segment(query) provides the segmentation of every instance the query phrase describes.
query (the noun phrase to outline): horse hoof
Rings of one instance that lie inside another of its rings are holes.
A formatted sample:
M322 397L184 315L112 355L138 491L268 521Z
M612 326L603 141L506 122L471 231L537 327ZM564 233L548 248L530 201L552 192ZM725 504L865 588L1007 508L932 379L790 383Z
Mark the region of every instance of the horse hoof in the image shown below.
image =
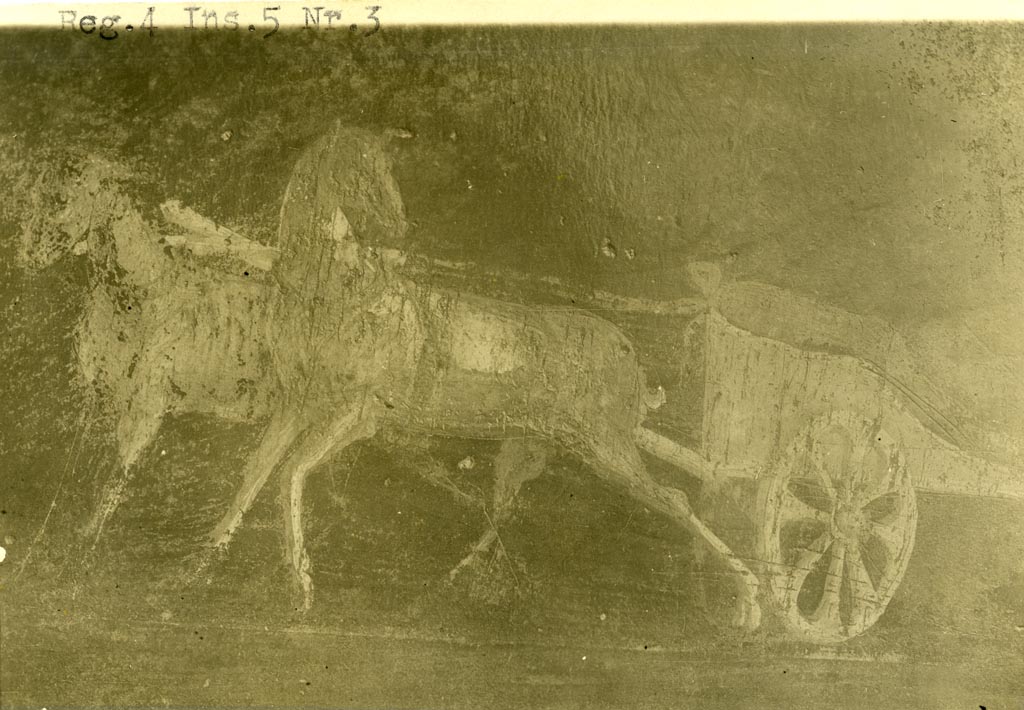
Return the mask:
M738 629L749 632L755 631L760 627L762 614L760 606L755 600L743 599L738 602L733 618L732 626Z

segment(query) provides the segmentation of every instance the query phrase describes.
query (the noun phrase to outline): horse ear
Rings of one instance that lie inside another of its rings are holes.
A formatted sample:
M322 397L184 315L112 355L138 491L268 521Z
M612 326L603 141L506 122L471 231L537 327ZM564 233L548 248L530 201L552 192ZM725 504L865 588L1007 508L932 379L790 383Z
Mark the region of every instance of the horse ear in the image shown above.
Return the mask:
M329 230L330 238L335 242L334 253L334 259L351 268L357 266L359 259L358 243L353 232L351 225L341 208L337 207L334 212Z
M346 216L340 207L337 207L334 212L330 228L330 235L332 240L338 243L343 243L347 241L355 241L355 237L350 223Z

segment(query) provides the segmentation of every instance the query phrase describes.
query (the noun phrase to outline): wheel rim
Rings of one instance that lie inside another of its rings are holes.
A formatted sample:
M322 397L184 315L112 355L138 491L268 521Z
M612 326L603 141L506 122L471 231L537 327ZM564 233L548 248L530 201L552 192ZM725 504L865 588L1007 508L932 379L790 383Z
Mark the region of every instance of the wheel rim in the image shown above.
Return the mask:
M772 594L789 629L819 642L838 642L857 635L872 626L886 609L904 574L913 547L917 516L915 496L907 472L905 458L899 444L877 424L848 413L835 413L806 427L781 458L763 501L764 520L763 553Z

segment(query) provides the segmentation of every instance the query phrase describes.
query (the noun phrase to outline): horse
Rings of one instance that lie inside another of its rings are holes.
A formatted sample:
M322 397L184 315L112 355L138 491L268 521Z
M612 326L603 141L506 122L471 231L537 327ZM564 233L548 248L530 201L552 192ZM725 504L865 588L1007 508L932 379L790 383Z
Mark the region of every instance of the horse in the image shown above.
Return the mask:
M63 203L53 230L76 254L87 255L106 277L96 279L77 337L80 370L90 382L100 382L114 404L121 469L107 486L89 529L95 540L118 505L141 453L171 411L199 411L264 425L259 442L245 465L241 487L208 538L208 553L226 549L260 491L275 472L281 484L286 551L303 610L314 602L312 562L304 541L303 496L308 475L343 449L384 431L498 440L492 521L451 575L488 551L522 484L541 474L554 446L574 454L592 471L644 505L678 521L730 569L737 588L734 624L753 629L760 623L757 576L695 515L683 491L656 482L646 471L641 450L679 466L678 445L644 426L647 412L665 402L663 389L649 389L633 343L611 323L580 308L535 307L422 284L403 273L404 253L378 246L384 237L400 237L409 228L385 147L388 137L337 124L299 156L284 195L276 245L260 245L173 202L162 205L162 219L148 219L129 191L130 173L102 159L91 158L65 181Z

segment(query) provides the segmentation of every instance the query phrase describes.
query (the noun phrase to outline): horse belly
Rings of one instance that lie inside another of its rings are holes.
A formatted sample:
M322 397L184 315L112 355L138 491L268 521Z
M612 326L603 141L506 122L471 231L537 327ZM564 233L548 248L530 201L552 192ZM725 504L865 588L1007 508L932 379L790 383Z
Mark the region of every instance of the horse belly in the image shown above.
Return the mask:
M170 355L173 365L170 375L171 386L178 399L171 408L186 411L209 413L230 420L249 420L263 415L268 396L268 364L262 330L262 292L229 284L215 284L204 293L202 299L194 299L185 310L175 301L168 308L177 311L176 323L168 333L162 349Z
M520 431L538 432L569 443L601 435L630 436L641 416L639 368L629 342L612 325L583 311L534 308L463 295L452 295L434 305L432 312L441 316L435 322L439 345L425 351L417 377L416 392L405 408L414 426L463 436L502 437Z

